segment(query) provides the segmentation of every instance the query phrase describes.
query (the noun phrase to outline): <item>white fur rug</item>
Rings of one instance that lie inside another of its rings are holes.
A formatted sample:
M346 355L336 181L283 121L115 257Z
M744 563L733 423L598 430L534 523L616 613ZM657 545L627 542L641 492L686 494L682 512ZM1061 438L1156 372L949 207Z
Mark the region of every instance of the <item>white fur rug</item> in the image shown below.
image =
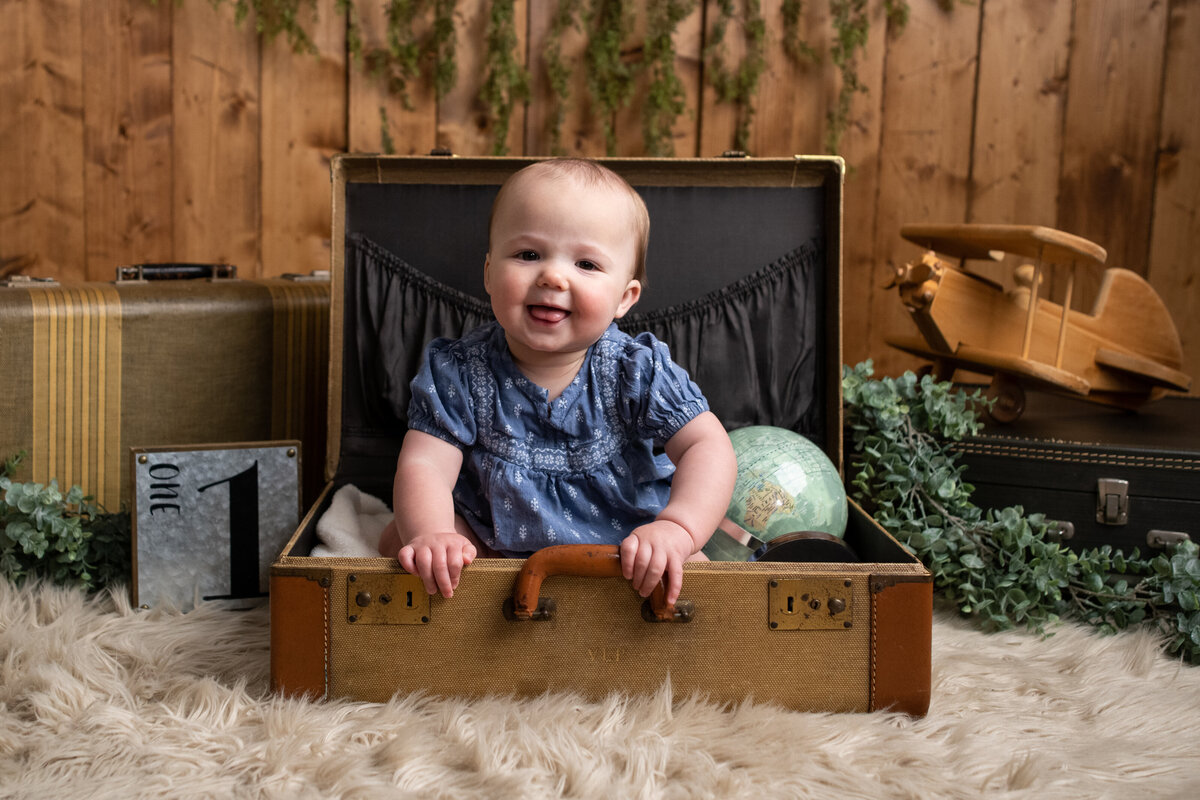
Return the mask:
M15 589L0 580L0 798L254 797L451 798L877 798L881 797L1200 798L1200 671L1161 656L1154 638L1141 632L1101 638L1080 627L1063 626L1048 640L1025 634L986 635L940 611L934 629L933 703L929 716L803 714L750 705L725 709L662 691L651 700L586 702L567 696L467 703L403 696L387 704L315 703L277 698L267 692L267 618L265 609L234 613L204 606L188 614L133 610L122 596L87 600L81 593L46 587Z

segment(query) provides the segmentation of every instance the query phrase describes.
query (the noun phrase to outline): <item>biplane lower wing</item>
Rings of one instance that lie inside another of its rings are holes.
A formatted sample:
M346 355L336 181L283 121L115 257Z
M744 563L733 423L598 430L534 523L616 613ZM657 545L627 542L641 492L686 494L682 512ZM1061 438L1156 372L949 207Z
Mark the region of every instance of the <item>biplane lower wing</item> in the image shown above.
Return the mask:
M1004 373L1022 378L1034 386L1086 396L1091 389L1090 383L1080 377L1051 365L973 346L961 345L952 353L934 350L928 347L924 340L916 337L888 338L887 344L917 356L969 371L987 374Z

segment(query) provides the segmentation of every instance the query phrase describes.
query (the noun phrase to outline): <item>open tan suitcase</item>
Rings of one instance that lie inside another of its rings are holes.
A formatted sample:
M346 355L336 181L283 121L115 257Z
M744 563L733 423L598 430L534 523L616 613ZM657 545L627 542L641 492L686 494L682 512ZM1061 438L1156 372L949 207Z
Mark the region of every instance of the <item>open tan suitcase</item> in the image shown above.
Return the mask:
M403 430L408 384L429 338L460 333L489 318L482 278L488 210L500 182L530 159L343 156L333 164L333 270L327 487L271 569L271 679L283 693L382 701L398 693L424 691L446 696L531 695L555 689L596 697L612 692L649 693L669 680L677 697L696 692L718 701L754 700L814 711L866 711L889 708L920 716L929 702L932 586L930 573L853 502L845 541L859 556L853 563L720 562L687 564L681 601L669 609L656 596L644 602L620 576L614 547L548 548L526 561L479 559L465 571L453 598L432 597L392 559L313 558L317 524L336 490L347 484L387 499ZM607 160L644 195L652 219L648 291L621 327L655 332L695 379L726 426L779 425L805 434L841 465L840 245L843 163L838 158Z

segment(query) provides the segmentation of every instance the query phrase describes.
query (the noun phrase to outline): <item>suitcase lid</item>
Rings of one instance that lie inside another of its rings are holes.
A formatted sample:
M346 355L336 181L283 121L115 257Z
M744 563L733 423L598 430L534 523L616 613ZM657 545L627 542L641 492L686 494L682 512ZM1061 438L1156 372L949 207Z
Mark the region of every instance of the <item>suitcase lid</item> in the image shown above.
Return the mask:
M649 330L669 345L674 359L688 370L728 429L757 424L788 426L815 441L841 469L841 229L844 163L840 157L800 156L768 159L598 159L637 188L650 209L651 231L647 259L648 283L637 306L619 324L626 332ZM332 268L328 443L324 477L337 484L351 482L388 498L397 455L406 427L408 388L427 342L439 336L457 336L492 317L482 282L489 212L498 187L510 174L540 158L338 155L332 163Z

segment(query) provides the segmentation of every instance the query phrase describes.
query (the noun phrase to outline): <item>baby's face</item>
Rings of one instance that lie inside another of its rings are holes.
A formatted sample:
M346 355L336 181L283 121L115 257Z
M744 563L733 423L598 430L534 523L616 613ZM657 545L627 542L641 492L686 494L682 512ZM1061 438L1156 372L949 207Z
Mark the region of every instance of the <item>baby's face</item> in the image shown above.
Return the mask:
M636 236L631 201L620 189L583 184L571 176L549 177L535 174L521 177L507 192L493 216L489 251L485 265L485 283L495 315L505 331L514 356L520 359L537 358L537 354L580 354L597 341L614 319L622 317L638 299L641 284L633 278Z

